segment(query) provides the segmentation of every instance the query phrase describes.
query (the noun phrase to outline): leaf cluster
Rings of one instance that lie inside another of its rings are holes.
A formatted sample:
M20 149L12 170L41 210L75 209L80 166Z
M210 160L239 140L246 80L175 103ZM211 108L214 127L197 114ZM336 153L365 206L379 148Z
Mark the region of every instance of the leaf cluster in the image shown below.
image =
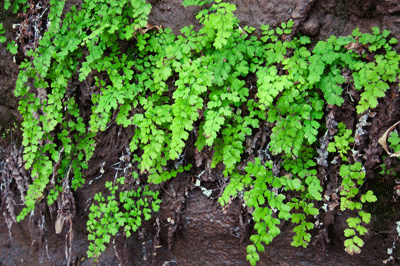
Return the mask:
M344 230L345 236L351 238L346 239L344 244L346 252L352 255L357 254L361 252L361 248L364 244L363 240L356 234L363 235L368 231L361 223L369 224L371 217L369 213L362 211L362 203L369 202L374 202L378 200L370 189L366 194L361 195L361 202L356 202L351 199L355 198L359 192L359 187L363 184L365 176L365 171L363 171L361 163L357 162L351 165L342 165L340 169L340 176L343 178L340 193L341 197L340 208L342 212L347 209L354 210L358 210L358 217L348 218L347 221L349 228Z
M89 258L92 257L98 258L106 248L106 244L110 243L111 238L122 230L127 238L140 227L142 223L142 219L147 220L151 219L151 211L158 212L161 200L158 199L158 192L152 192L146 185L143 190L139 187L137 190L121 191L117 194L119 188L118 184L123 185L126 177L121 177L116 180L116 185L112 182L106 182L106 188L108 188L110 195L106 197L100 192L93 197L98 202L91 204L89 218L87 222L87 228L89 233L88 238L90 242L87 254Z
M5 0L4 5L4 9L7 10L11 7L14 14L17 13L20 8L21 5L22 7L22 11L25 12L29 7L29 5L27 0L14 0L12 4L11 1L12 0Z
M145 26L150 5L142 1L121 1L117 4L106 1L88 1L82 3L82 8L78 11L74 5L61 22L61 17L65 1L50 1L51 9L48 17L50 26L44 34L36 51L29 51L28 55L34 60L22 63L15 91L15 95L21 98L19 110L23 117L23 137L25 168L31 168L33 182L28 191L24 209L18 218L23 219L29 211L33 209L37 200L41 199L50 179L54 166L61 156L61 166L58 170L58 174L65 173L65 167L71 164L73 171L72 188L76 189L85 183L81 170L87 168L87 162L92 156L95 146L94 137L99 128L104 130L110 119L112 108L117 109L118 104L122 104L129 100L134 100L135 85L127 86L133 77L132 63L126 62L127 56L118 57L119 44L115 42L118 37L125 39L132 39L135 28ZM92 98L95 105L92 110L93 114L88 124L82 119L77 101L77 82L87 81L89 75L93 70L102 71L109 74L107 81L95 79L104 92ZM33 93L27 83L29 79L34 79L34 85L41 93L37 94ZM107 57L103 57L105 48L114 51ZM56 193L51 191L52 203ZM118 34L114 34L118 28ZM63 147L64 153L60 153Z
M350 144L354 142L354 138L352 136L352 130L348 129L346 129L346 125L342 122L341 121L338 125L338 132L336 136L335 134L334 141L335 142L330 142L328 146L327 151L332 153L334 152L338 152L343 161L348 161L347 156L347 152L351 149Z
M273 166L272 161L268 161L264 164L261 163L260 158L256 158L254 163L249 162L245 170L247 175L242 175L235 171L231 174L231 180L218 201L223 205L229 203L232 196L236 196L238 192L245 190L244 195L244 199L246 206L254 210L252 214L255 224L254 228L258 233L249 237L253 244L247 247L248 254L247 258L253 266L259 259L258 252L263 252L264 248L263 244L269 244L281 232L279 226L283 220L289 220L300 225L294 228L295 235L293 239L292 245L306 247L311 239L311 234L306 231L313 229L313 223L305 220L307 215L314 216L319 214L319 211L312 202L314 199L321 200L321 196L322 188L316 174L316 170L312 169L317 164L312 160L314 153L310 150L304 150L301 157L296 160L286 159L284 163L285 168L289 173L280 177L275 176L271 170ZM284 194L284 192L298 193L299 197L294 197L288 200Z

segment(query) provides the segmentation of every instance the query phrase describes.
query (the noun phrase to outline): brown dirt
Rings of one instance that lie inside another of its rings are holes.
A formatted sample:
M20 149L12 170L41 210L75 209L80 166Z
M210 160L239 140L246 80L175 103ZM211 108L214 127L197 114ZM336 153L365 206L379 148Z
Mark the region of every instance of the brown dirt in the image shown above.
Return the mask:
M100 265L202 265L250 265L246 260L246 249L252 229L239 201L235 201L226 208L222 208L217 201L220 186L211 173L201 182L201 186L214 191L209 198L195 185L195 177L199 174L194 170L186 175L181 175L157 188L161 191L162 203L160 212L143 226L141 230L128 239L120 235L100 257ZM369 235L364 238L365 244L360 255L351 256L345 253L343 246L345 222L351 213L331 212L325 216L326 230L313 232L314 240L307 249L295 248L290 245L293 236L291 224L281 223L282 233L260 254L261 260L258 265L382 265L382 261L388 258L387 249L392 247L397 235L395 222L400 220L399 205L392 197L395 179L400 169L398 159L394 158L383 159L386 154L376 141L391 125L400 120L400 104L398 88L393 87L376 109L374 117L369 117L364 128L368 133L361 138L357 148L361 155L360 159L367 169L367 181L363 189L372 189L378 197L378 203L365 205L372 216ZM261 24L268 24L274 27L290 19L294 19L296 33L308 35L316 40L323 40L332 35L341 36L350 34L357 26L363 32L370 32L372 27L376 26L390 30L396 39L400 39L400 3L395 0L273 0L268 1L254 0L234 0L241 26L247 25L259 28ZM55 235L55 217L50 217L48 208L41 206L33 217L12 225L11 239L4 218L0 215L0 265L66 265L64 250L65 234ZM111 166L118 162L134 131L113 125L107 131L99 135L96 151L85 174L86 186L73 193L76 204L76 214L73 222L75 235L72 249L73 265L93 265L93 261L86 258L86 251L88 246L86 224L91 199L97 191L105 191L104 183L114 178L116 170ZM4 44L0 44L0 134L5 133L6 138L1 139L1 166L11 151L10 142L20 139L20 133L12 126L21 122L17 109L18 100L12 95L18 70ZM199 28L195 15L201 8L196 7L184 8L179 0L161 1L151 0L153 7L149 20L151 24L172 28L174 33L178 34L180 28L193 24ZM354 103L348 95L345 103L332 111L337 122L343 121L350 128L355 129L360 116L356 115ZM12 37L12 24L19 20L9 12L1 11L0 21L6 29L8 39ZM327 183L327 188L338 187L333 178L338 171L338 166L332 165L323 171L333 177ZM395 174L378 174L383 163L389 168L394 168ZM67 7L79 3L79 1L67 1ZM98 179L103 161L105 173ZM395 248L393 258L399 258L400 252ZM195 158L195 152L191 149L189 158ZM18 185L12 184L16 192Z

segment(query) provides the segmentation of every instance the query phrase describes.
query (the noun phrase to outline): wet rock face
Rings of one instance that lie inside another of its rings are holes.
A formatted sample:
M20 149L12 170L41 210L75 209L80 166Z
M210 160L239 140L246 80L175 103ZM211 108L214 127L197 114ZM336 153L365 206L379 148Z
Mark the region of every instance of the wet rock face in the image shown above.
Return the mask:
M193 186L189 180L182 175L178 176L165 188L168 193L164 194L163 201L160 211L161 230L160 237L160 242L164 249L157 253L155 259L158 263L175 260L181 265L239 265L246 263L245 258L245 248L248 244L240 243L243 231L239 221L241 218L241 208L240 204L236 203L229 204L224 208L214 199L209 194L208 196L198 187ZM166 256L167 249L171 256ZM235 249L229 248L236 245Z
M180 226L172 251L179 260L180 264L185 265L243 265L247 264L245 257L245 248L247 244L239 242L242 236L242 228L240 227L239 218L241 214L241 210L240 205L233 203L224 210L218 203L206 197L200 189L196 188L195 190L189 193L189 197L186 200L185 208L182 212Z
M18 106L18 99L14 95L13 91L14 91L16 79L18 75L19 70L17 65L13 61L13 55L6 50L7 44L6 42L0 44L0 134L2 135L6 132L6 137L9 142L11 141L11 137L7 133L7 129L11 129L15 122L16 126L21 123L21 116L17 110ZM3 9L0 13L0 23L2 23L6 31L5 36L10 39L11 39L13 35L12 24L12 14L9 12L4 12ZM14 132L14 140L18 138L21 133Z

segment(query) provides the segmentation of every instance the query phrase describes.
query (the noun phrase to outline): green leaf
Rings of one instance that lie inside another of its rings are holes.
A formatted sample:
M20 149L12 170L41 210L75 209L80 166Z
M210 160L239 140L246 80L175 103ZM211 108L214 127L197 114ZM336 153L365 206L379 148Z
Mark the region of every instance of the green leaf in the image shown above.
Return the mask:
M389 44L394 45L392 44L397 44L398 42L398 40L394 38L392 38L389 40Z
M258 242L255 244L257 248L258 253L259 252L264 252L265 250L264 246L259 242Z
M378 35L380 34L380 29L377 27L372 27L372 30L373 34Z
M281 233L280 229L278 227L274 226L267 232L274 237L275 237Z
M359 224L356 228L356 230L360 233L358 234L363 235L369 231L364 227L360 225Z
M371 214L361 211L360 210L359 214L363 221L364 222L367 224L369 223L371 218Z
M347 237L349 237L355 235L355 231L352 229L345 229L344 231L344 235Z
M321 56L313 55L313 59L312 59L313 61L309 67L310 74L307 80L312 84L319 82L321 78L322 73L324 72L325 66L321 61Z
M346 220L350 228L356 228L356 226L362 221L357 217L353 218L349 218Z
M361 196L361 201L362 203L369 202L376 202L377 200L376 196L375 196L371 190L370 189L367 193Z
M248 245L246 249L247 251L247 253L252 253L256 252L256 247L253 245Z
M302 187L302 183L300 179L296 178L297 179L292 180L292 185L294 189L294 190L298 190Z
M363 240L357 236L354 236L353 239L354 243L356 244L360 247L362 247L364 244Z
M15 42L16 41L12 41L12 42L7 44L7 48L11 54L15 55L16 53L17 55L17 51L18 47Z
M334 73L330 72L327 76L322 78L320 82L320 87L324 94L326 100L328 104L341 106L340 105L345 101L339 96L341 95L343 90L338 84L342 84L345 80L342 76L339 71L335 71Z

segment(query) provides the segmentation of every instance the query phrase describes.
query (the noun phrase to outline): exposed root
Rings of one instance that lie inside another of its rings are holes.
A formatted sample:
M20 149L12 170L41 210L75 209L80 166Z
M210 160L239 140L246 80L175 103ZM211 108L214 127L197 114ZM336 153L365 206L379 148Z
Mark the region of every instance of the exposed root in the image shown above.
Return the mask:
M42 25L44 21L43 17L48 10L49 12L48 6L46 7L42 6L42 2L40 0L36 5L30 0L29 9L26 13L21 13L17 16L22 18L24 20L18 24L14 24L13 27L16 31L16 41L20 43L24 54L26 57L28 50L36 50L42 37L44 30ZM44 27L47 28L47 25Z
M25 170L23 165L22 154L22 150L16 148L15 144L9 146L7 151L4 153L6 154L3 158L0 163L0 185L1 199L3 211L3 215L9 231L10 239L12 240L11 230L13 223L16 223L16 217L15 213L14 206L23 204L25 200L25 195L29 185L29 178L28 174ZM17 201L18 195L14 195L13 190L13 186L16 186L18 191L19 191L20 201Z
M65 237L65 255L68 262L67 265L70 265L72 257L72 248L74 232L73 231L73 219L75 215L75 202L69 186L69 175L71 170L71 166L65 178L64 177L63 186L63 190L61 196L57 198L58 212L57 219L55 225L56 234L60 234L63 230L64 224L69 227Z
M337 128L338 122L334 119L335 117L334 110L330 109L326 122L327 130L323 137L319 139L320 145L320 149L317 149L319 156L317 159L317 163L321 166L327 168L328 168L328 160L327 162L329 152L327 150L330 141L336 133L337 132ZM324 168L324 173L322 174L325 174L325 170Z
M47 230L48 231L45 225L46 224L45 220L45 216L46 208L47 204L42 202L38 204L34 210L32 210L29 216L29 228L32 240L32 241L31 245L33 249L37 251L42 247L42 246L44 242L45 246L46 254L47 258L51 258L50 257L48 250L46 234Z

